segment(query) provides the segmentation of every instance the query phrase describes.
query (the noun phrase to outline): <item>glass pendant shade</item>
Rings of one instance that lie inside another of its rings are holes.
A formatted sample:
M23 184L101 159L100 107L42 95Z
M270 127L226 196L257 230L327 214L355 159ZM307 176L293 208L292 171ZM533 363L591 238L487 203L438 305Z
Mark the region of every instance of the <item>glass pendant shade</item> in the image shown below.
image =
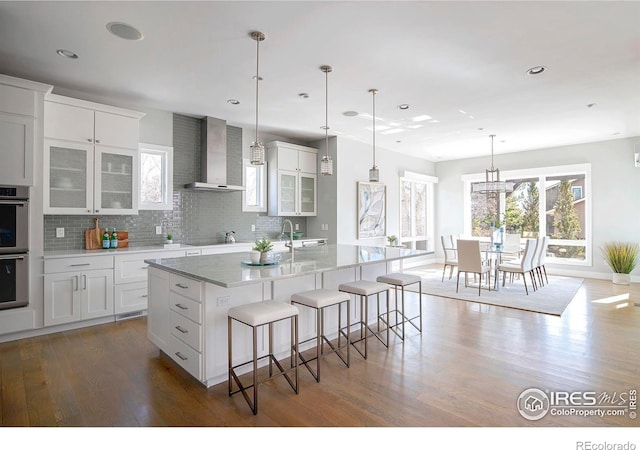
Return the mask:
M379 180L379 170L376 165L370 169L369 170L369 181L372 182L378 182Z
M250 149L250 163L253 165L263 165L265 162L265 149L263 143L259 141L252 142Z
M500 181L499 169L493 167L493 140L496 135L490 135L491 139L491 168L486 170L486 175L485 182L472 183L472 192L477 193L485 193L489 194L496 193L505 193L512 192L514 188L514 182L510 182Z
M330 157L326 156L323 156L321 160L321 174L324 175L333 175L333 162Z

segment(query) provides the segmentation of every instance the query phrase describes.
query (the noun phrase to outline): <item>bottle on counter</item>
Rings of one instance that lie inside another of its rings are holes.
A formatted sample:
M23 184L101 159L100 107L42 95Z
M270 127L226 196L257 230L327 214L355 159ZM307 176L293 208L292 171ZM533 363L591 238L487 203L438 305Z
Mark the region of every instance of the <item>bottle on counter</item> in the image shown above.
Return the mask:
M110 237L108 232L108 228L105 228L104 232L102 236L102 247L103 249L107 249L110 248Z
M117 248L118 244L116 228L114 227L112 234L111 232L110 248Z

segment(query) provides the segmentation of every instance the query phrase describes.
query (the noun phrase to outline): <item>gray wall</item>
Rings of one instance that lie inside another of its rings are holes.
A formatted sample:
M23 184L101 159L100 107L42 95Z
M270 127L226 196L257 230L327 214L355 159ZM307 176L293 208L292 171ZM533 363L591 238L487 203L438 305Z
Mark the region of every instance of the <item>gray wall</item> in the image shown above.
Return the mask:
M199 180L200 168L200 119L174 114L172 118L172 144L174 148L174 182L173 211L140 211L138 215L124 216L100 215L100 225L129 232L130 246L162 244L164 236L155 234L155 227L163 224L163 230L171 229L174 241L198 244L222 243L225 231L234 230L239 241L253 241L264 236L275 238L280 234L283 217L269 217L264 213L246 213L241 210L241 192L220 193L216 192L190 191L183 188L184 184ZM57 215L46 215L44 219L44 234L45 250L70 249L84 249L84 230L93 227L93 216ZM242 128L227 126L228 178L229 184L242 184L242 155L243 151ZM148 125L140 136L145 142L166 145L166 124L162 125L165 117L161 114L149 115ZM294 223L306 234L306 220L302 218L291 218ZM55 227L65 227L65 238L55 238ZM251 231L251 225L256 225L256 232Z
M590 163L592 176L591 182L592 210L592 228L593 262L591 267L556 266L553 271L571 274L580 274L587 272L593 277L609 277L611 272L601 256L600 249L605 242L613 240L629 241L640 243L638 196L640 192L640 168L635 168L633 159L634 149L640 147L640 137L631 138L505 154L496 155L494 165L502 171L577 164ZM468 159L442 162L436 163L436 174L440 180L436 188L437 210L436 234L463 234L463 183L461 178L463 174L482 173L490 164L490 157ZM443 258L441 248L437 245L438 257ZM632 275L640 275L640 268L636 268Z

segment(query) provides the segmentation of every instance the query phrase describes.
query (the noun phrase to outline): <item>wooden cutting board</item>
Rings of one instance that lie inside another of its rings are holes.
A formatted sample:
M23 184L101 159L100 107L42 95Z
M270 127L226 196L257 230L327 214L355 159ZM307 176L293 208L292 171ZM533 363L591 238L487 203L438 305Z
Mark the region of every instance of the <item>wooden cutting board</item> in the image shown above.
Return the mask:
M98 219L94 217L94 228L85 230L85 248L88 250L98 249L102 249L102 236L105 230L104 228L100 228ZM118 239L118 248L128 247L128 232L124 231L117 231Z

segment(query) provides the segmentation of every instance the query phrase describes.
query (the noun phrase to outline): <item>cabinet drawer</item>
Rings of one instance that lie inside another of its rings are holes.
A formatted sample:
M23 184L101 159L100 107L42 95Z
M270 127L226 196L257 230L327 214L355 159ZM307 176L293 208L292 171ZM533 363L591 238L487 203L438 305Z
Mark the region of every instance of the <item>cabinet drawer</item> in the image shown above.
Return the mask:
M90 256L86 257L67 258L51 259L46 259L44 262L44 273L49 273L72 272L99 269L108 269L114 267L113 256Z
M174 274L170 274L170 290L177 293L181 295L192 299L198 302L201 302L201 282L193 279Z
M188 319L173 310L170 313L169 329L171 334L190 346L192 348L200 352L202 349L202 327L194 322Z
M148 286L146 282L139 282L137 283L132 283L119 285L115 285L114 290L114 308L115 314L120 314L130 312L140 311L148 309Z
M184 369L198 380L202 380L202 355L174 336L172 334L169 338L169 350L168 355Z
M170 309L195 322L201 324L202 322L201 304L184 296L171 292L170 295Z
M147 281L148 264L143 261L151 259L179 257L184 255L184 251L161 251L157 252L129 255L115 255L115 284L138 282Z

